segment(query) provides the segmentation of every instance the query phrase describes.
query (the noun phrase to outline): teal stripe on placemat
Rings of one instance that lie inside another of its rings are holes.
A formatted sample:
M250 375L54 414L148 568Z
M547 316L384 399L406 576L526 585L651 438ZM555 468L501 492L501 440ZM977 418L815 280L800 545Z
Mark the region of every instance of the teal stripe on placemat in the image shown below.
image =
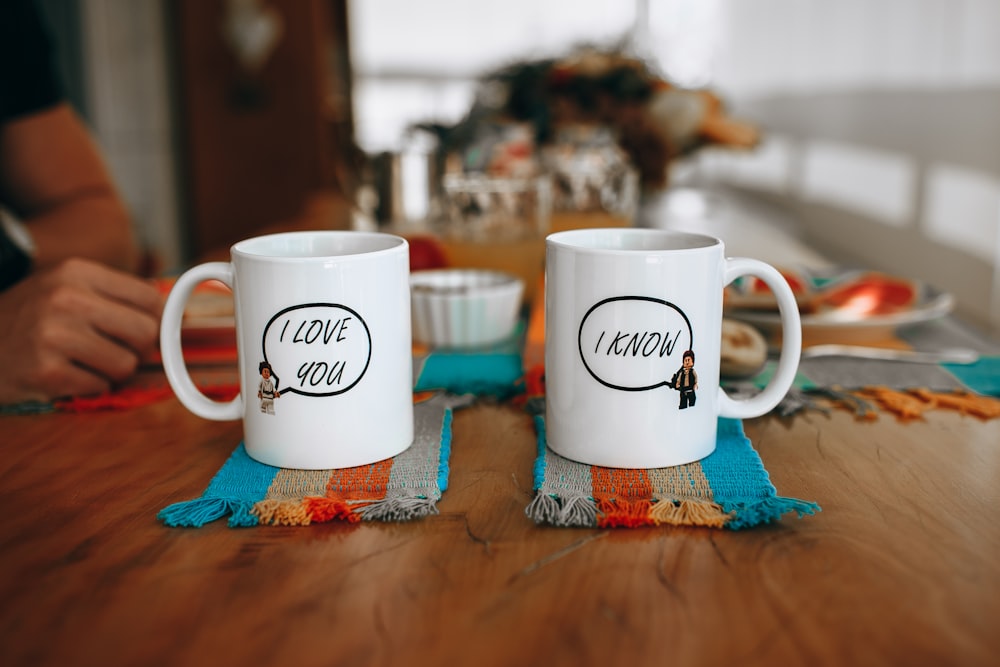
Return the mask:
M1000 356L983 356L974 364L942 364L942 366L972 391L991 396L1000 396Z
M536 433L536 456L535 463L533 467L533 490L537 492L542 489L545 479L547 467L546 455L547 451L545 423L543 415L534 415L533 419Z
M23 403L0 405L0 415L21 415L44 414L54 412L56 408L52 402L46 402L28 401Z
M213 478L201 497L192 500L172 504L159 512L157 516L168 526L183 527L198 527L228 515L230 527L258 525L258 518L250 512L256 502L263 500L279 469L256 461L249 457L241 442Z
M736 530L778 520L786 513L795 512L800 517L821 510L816 503L778 496L760 457L743 431L742 421L732 419L720 418L718 422L716 448L714 452L700 461L700 465L712 491L712 497L725 511L735 513L735 517L727 523L725 527Z
M768 384L776 371L777 367L777 360L768 360L765 365L757 375L753 377L752 382L757 388L762 389ZM797 370L793 384L793 388L803 390L809 390L818 387L814 382Z
M521 392L523 388L517 383L523 375L522 359L519 353L485 353L439 352L435 351L426 358L416 382L415 391L443 390L456 394L492 395L501 398L506 398Z
M760 458L745 435L741 421L735 419L719 418L717 429L716 450L698 462L710 484L713 499L720 504L738 502L750 502L777 495L776 491Z
M441 428L440 447L438 458L437 485L441 494L447 490L450 471L450 458L452 443L452 430L453 412L450 408L445 411L445 413Z

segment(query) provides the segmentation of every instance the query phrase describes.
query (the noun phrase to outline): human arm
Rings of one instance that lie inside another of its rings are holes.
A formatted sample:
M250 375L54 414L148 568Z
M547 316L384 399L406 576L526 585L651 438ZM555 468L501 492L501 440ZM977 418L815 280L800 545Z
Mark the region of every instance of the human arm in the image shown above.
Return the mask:
M0 200L22 220L36 247L30 274L0 293L0 366L4 371L4 382L0 384L0 404L33 400L45 401L67 396L92 394L109 390L132 375L145 355L155 349L163 299L153 284L134 275L140 261L130 220L100 156L85 127L67 105L59 105L0 124Z
M54 267L68 257L84 257L127 271L137 271L140 257L129 217L98 150L84 125L69 106L64 103L0 125L0 199L24 222L36 245L34 270L45 270Z
M37 6L29 0L2 0L0 10L0 204L22 222L30 241L16 243L31 257L28 261L17 257L2 268L3 288L0 292L0 365L5 375L0 387L0 404L101 392L132 375L142 356L155 347L162 300L157 288L131 274L139 268L140 255L127 212L98 150L87 129L63 98L52 61L52 46Z

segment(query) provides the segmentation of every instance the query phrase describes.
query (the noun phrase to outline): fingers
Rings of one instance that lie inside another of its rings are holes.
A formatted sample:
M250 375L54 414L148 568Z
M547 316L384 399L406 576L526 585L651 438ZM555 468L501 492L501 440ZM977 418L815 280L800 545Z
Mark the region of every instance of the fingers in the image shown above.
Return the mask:
M0 350L0 359L5 369L5 382L0 383L0 403L16 403L24 401L46 401L67 396L95 394L110 391L111 381L104 375L76 364L61 351L48 346L39 338L32 340L30 345L20 347L13 355Z
M23 400L41 400L103 392L134 374L142 357L156 348L162 305L161 294L151 283L89 261L69 260L48 271L33 275L0 294L0 367L4 368L5 380L0 386L0 402L17 402Z
M150 282L132 276L127 274L113 273L119 279L103 281L97 286L105 296L129 306L134 309L152 315L158 320L162 313L164 302L164 298L160 291Z
M141 356L155 347L163 303L162 295L151 283L100 265L71 259L62 265L49 277L52 284L50 298L52 308L70 320L75 319L94 331L133 350ZM94 350L95 355L103 346L92 340L81 350ZM97 368L90 360L77 359L90 366Z
M53 295L52 309L58 313L49 318L41 332L42 343L46 348L57 351L76 364L93 370L114 381L124 380L134 373L141 359L155 348L158 335L158 319L151 315L85 290L66 288Z
M147 313L158 319L162 313L163 297L159 290L150 282L100 264L77 259L69 259L54 271L55 280L70 284L84 284L110 300L119 302L135 310Z
M104 338L126 347L141 356L155 348L159 331L159 317L144 311L112 301L96 300L91 314L94 331L100 333Z
M134 374L139 364L140 354L136 349L116 339L108 337L96 328L86 325L70 327L75 321L71 318L51 321L41 332L41 344L43 348L61 356L72 365L100 376L114 382L120 382Z
M39 398L49 399L73 396L81 396L105 393L111 390L112 382L105 376L90 369L84 368L62 358L42 369L37 376L35 386Z

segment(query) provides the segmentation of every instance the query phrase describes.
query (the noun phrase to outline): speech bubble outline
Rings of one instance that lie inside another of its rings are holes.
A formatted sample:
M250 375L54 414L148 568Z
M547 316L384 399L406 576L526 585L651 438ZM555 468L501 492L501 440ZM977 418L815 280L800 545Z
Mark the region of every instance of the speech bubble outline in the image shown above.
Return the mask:
M592 306L582 318L578 332L578 350L582 363L590 375L601 384L612 389L631 392L646 391L669 385L669 378L655 384L637 387L617 385L609 382L600 377L587 362L587 357L583 348L583 335L588 318L601 307L613 302L624 301L637 301L654 303L671 308L682 318L687 328L689 348L684 349L693 349L693 333L690 321L685 313L676 305L666 300L644 296L617 296L604 299Z
M289 312L313 308L327 308L343 310L350 314L362 325L367 343L367 353L364 365L361 371L347 387L329 392L312 392L296 388L291 385L277 389L283 395L289 392L305 396L316 397L327 397L342 394L350 390L359 383L366 373L372 357L372 342L370 329L364 319L353 309L342 304L317 302L291 306L283 309L270 318L264 329L261 340L261 349L265 361L271 364L267 352L267 340L268 332L273 324Z

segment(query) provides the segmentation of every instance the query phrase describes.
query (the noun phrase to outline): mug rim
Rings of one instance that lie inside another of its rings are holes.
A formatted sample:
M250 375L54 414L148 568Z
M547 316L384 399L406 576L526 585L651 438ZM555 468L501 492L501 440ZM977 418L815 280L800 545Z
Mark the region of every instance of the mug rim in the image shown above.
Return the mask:
M238 241L231 246L230 251L233 257L274 262L296 262L335 259L339 261L371 257L403 251L407 251L408 243L406 239L398 235L382 232L377 232L346 230L302 230L298 231L279 232L250 237ZM323 239L345 238L354 240L359 244L370 244L366 246L359 245L351 250L337 253L321 252L310 254L305 253L291 254L277 254L252 248L257 245L272 244L281 239L303 239L308 237ZM374 244L375 241L382 241L382 245Z
M722 240L713 236L698 233L664 229L608 227L567 230L546 235L546 245L583 253L632 255L643 254L705 251L724 246ZM579 239L595 238L616 238L671 239L684 243L678 247L642 247L618 248L594 245L593 243L582 243Z

